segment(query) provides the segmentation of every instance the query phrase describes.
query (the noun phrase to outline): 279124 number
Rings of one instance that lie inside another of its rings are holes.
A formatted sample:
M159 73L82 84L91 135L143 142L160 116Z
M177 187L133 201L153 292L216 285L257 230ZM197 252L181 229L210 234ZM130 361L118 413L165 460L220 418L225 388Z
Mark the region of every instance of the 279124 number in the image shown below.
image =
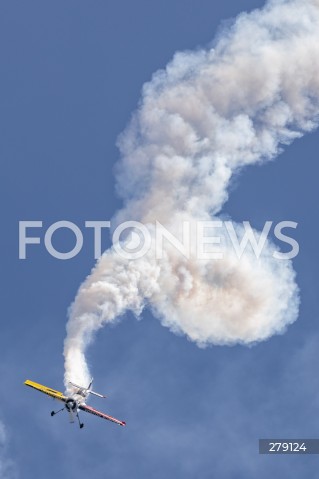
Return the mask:
M269 452L302 452L306 452L307 448L304 442L303 443L293 442L270 442L269 445Z
M271 455L282 454L319 454L319 439L306 439L288 438L269 438L265 439L259 439L259 454L267 454Z

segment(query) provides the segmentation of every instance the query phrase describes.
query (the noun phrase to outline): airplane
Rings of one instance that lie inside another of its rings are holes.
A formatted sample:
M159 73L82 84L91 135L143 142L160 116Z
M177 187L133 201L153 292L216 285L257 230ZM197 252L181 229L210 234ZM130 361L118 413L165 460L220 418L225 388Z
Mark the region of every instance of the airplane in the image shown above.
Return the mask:
M80 429L84 428L84 423L81 422L79 416L79 410L84 411L110 421L122 426L126 425L126 421L121 421L111 416L97 410L92 407L87 405L85 401L90 394L103 398L107 397L93 391L92 389L93 378L87 388L79 386L71 382L70 383L75 389L73 394L69 396L64 395L63 393L27 379L24 384L37 390L47 395L64 403L64 407L57 411L51 411L51 417L64 410L66 410L69 414L70 422L74 424L74 415L77 417Z

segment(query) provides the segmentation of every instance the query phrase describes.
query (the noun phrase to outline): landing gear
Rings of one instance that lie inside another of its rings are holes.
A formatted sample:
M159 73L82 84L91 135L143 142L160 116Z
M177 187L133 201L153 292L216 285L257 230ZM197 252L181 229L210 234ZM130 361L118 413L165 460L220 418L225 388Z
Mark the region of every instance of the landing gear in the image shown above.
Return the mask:
M84 428L84 423L81 422L77 408L78 406L77 402L73 399L69 398L66 402L64 407L61 409L57 411L51 411L51 418L60 412L62 412L66 408L70 416L70 422L73 423L74 421L74 415L76 415L80 429Z
M63 408L59 410L55 412L56 411L51 411L51 417L52 417L65 409L66 408Z
M81 423L78 412L76 414L79 424L80 429L82 429L84 427L84 423Z

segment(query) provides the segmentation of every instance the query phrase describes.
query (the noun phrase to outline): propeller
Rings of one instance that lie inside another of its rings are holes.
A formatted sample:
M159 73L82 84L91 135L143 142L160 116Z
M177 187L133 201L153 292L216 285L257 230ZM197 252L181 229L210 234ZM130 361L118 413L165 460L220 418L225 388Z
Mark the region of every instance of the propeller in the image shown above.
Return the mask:
M69 413L69 417L70 423L74 423L74 415L72 410L69 410L68 413Z

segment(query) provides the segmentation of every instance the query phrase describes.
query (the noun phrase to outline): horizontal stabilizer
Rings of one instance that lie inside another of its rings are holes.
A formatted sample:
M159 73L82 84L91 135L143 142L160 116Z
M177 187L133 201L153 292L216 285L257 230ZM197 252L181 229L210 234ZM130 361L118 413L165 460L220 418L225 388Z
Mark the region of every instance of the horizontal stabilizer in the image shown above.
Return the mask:
M78 394L85 396L86 396L89 394L91 394L97 396L101 398L106 398L106 396L95 392L90 389L92 385L93 381L94 380L92 380L88 388L86 388L82 386L80 386L70 381L69 382L71 385L78 389Z
M101 398L105 398L108 397L99 393L97 393L93 391L89 391L87 392L93 395L97 396Z

